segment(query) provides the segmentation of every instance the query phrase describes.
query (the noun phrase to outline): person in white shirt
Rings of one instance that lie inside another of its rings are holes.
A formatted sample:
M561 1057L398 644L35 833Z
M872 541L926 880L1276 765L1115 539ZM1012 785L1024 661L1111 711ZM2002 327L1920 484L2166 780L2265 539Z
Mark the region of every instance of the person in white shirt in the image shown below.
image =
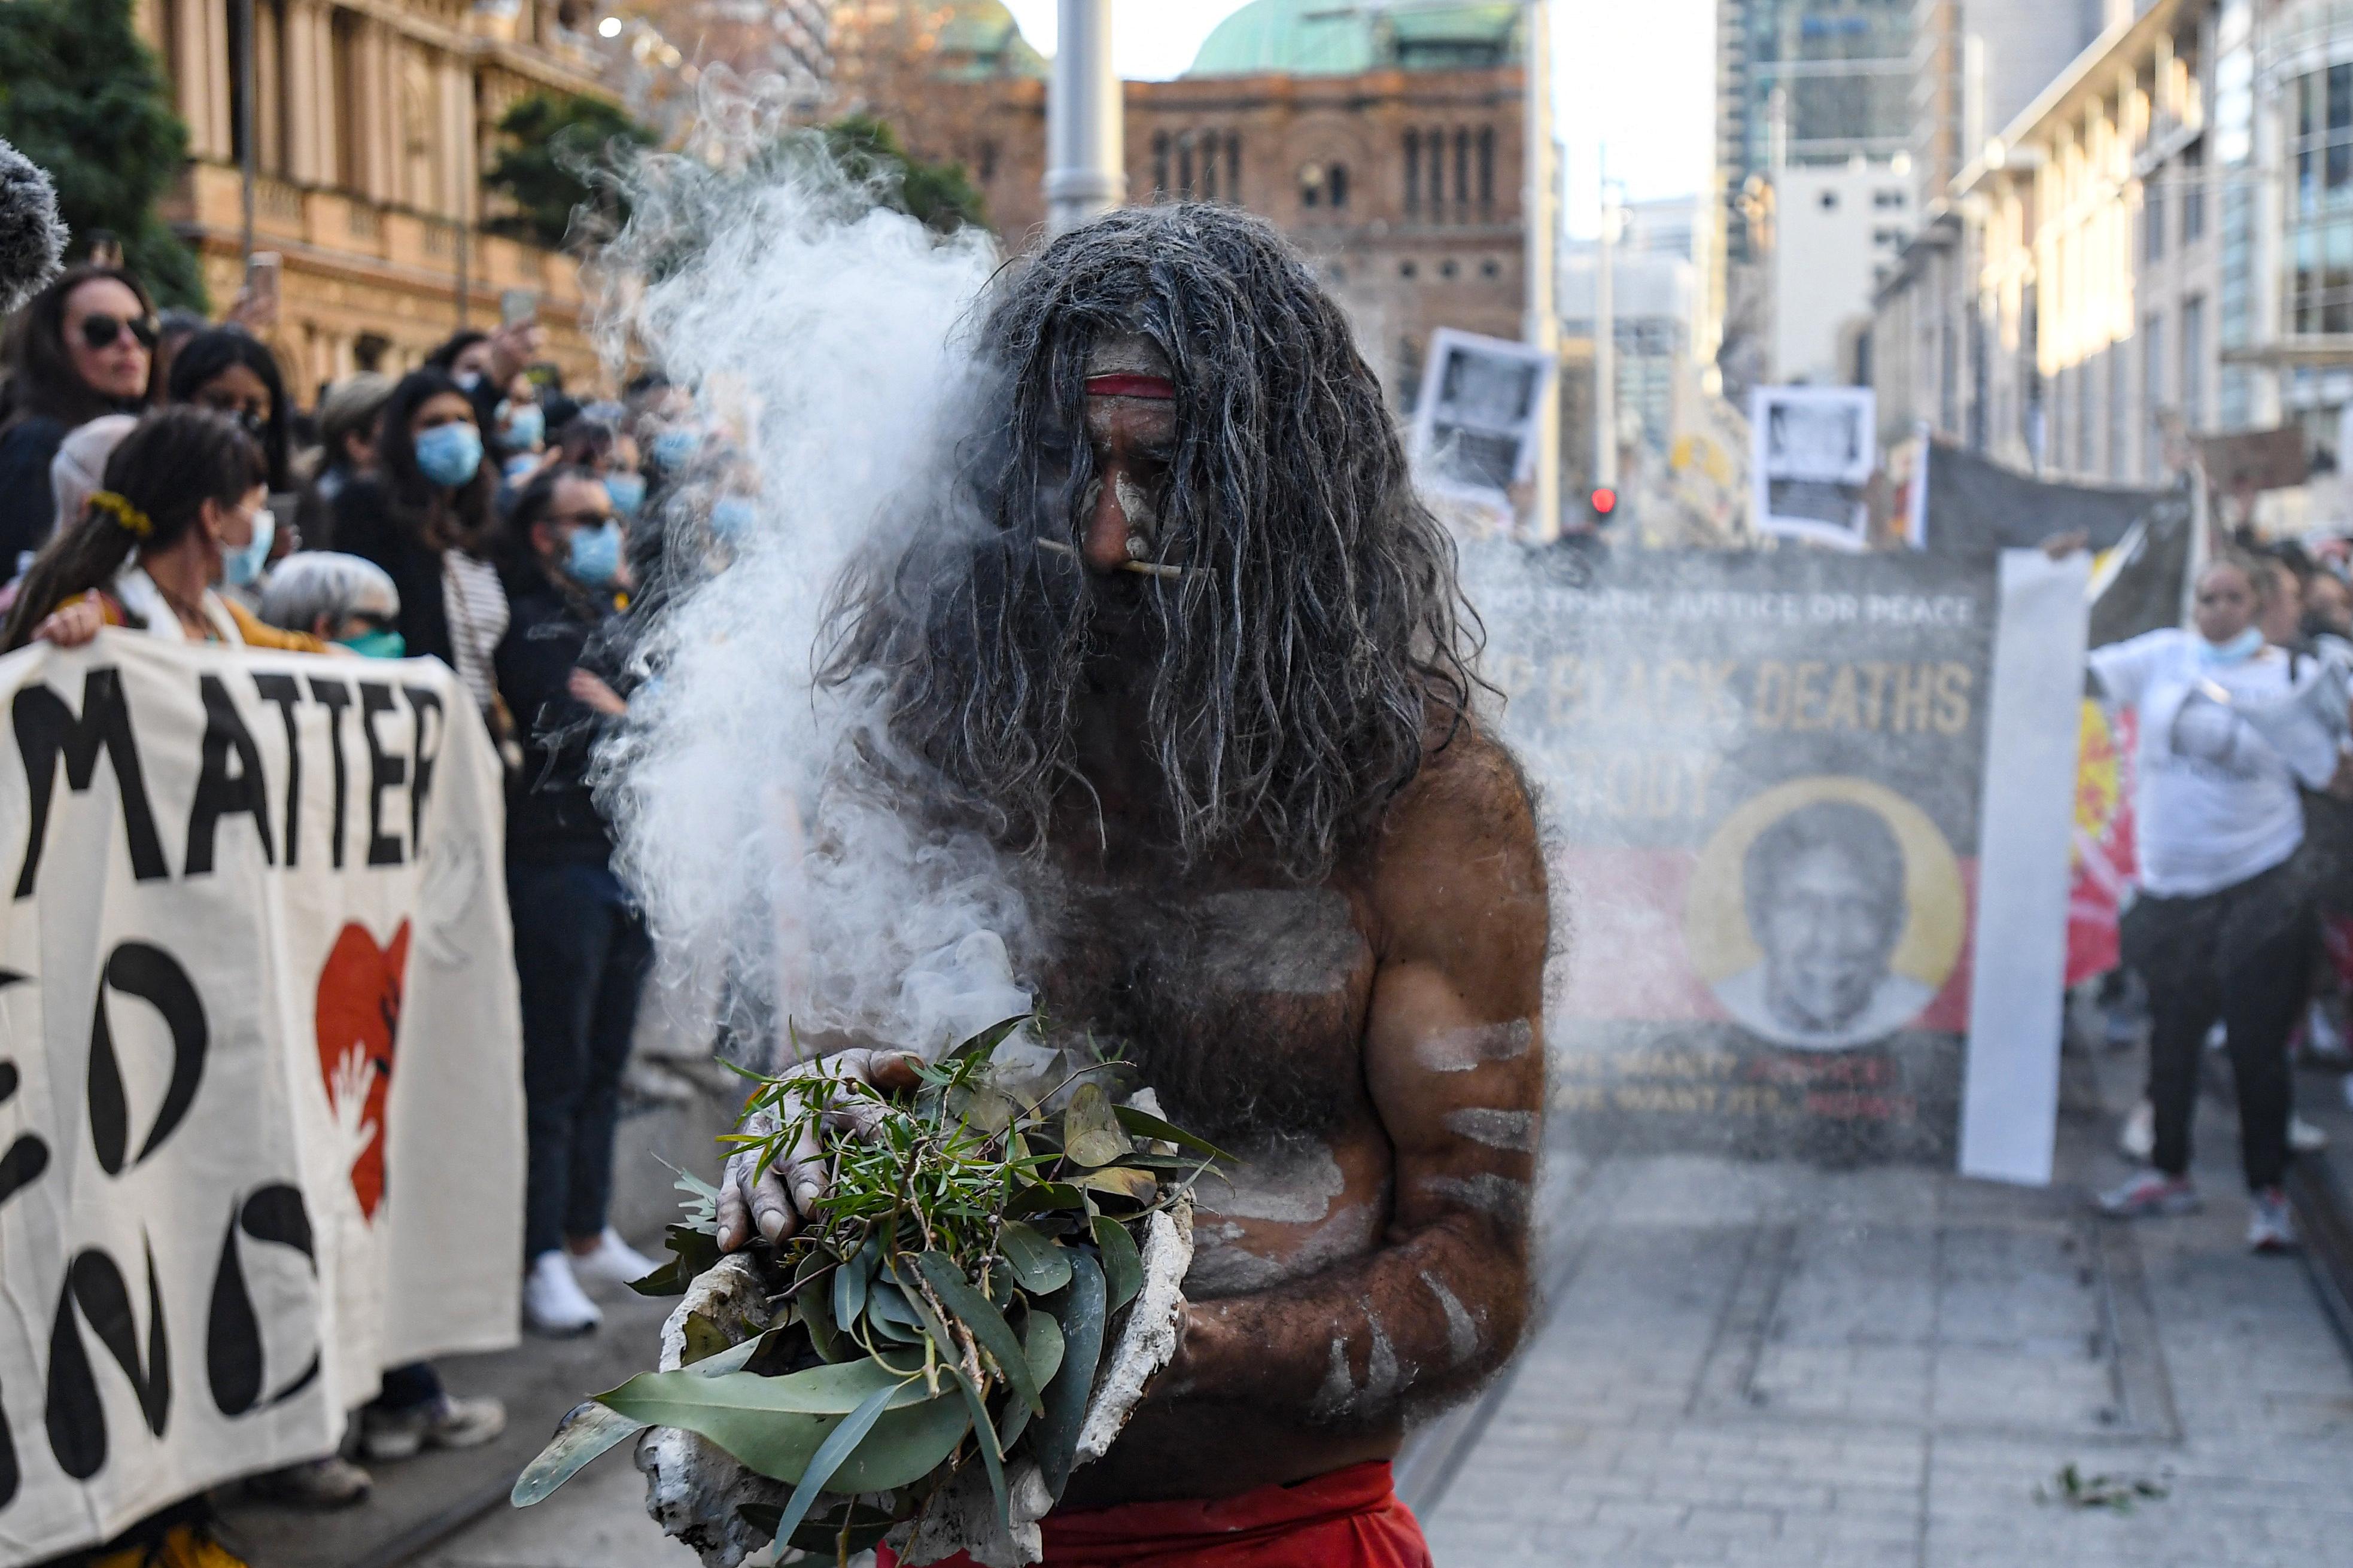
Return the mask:
M2288 653L2263 641L2254 575L2245 563L2218 558L2198 577L2192 630L2162 629L2093 652L2090 668L2106 702L2137 711L2136 825L2140 858L2140 894L2124 923L2125 959L2148 984L2152 1021L2150 1088L2156 1126L2152 1166L2101 1198L2102 1208L2119 1216L2188 1213L2200 1201L2189 1175L2190 1135L2203 1040L2218 1017L2225 1023L2240 1110L2242 1165L2253 1201L2247 1239L2259 1252L2287 1249L2295 1240L2283 1189L2293 1084L2286 1049L2314 958L2316 930L2300 857L2305 821L2297 784L2326 785L2337 763L2331 748L2295 745L2287 756L2249 718L2286 702L2297 687Z

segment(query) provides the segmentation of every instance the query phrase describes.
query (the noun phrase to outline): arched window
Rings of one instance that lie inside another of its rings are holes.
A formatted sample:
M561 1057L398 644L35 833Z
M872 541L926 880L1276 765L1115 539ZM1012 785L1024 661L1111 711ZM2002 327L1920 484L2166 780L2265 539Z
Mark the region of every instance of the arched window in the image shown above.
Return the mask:
M1404 146L1405 208L1409 216L1418 216L1421 199L1421 135L1418 130L1408 129L1404 133Z
M1206 133L1202 147L1200 195L1206 199L1214 202L1219 198L1219 153L1221 138L1218 132L1213 131Z
M1241 199L1241 178L1240 174L1241 142L1240 134L1237 132L1228 132L1226 138L1227 174L1226 188L1229 200L1240 205Z
M1195 190L1194 138L1191 132L1179 132L1176 138L1177 160L1177 189L1181 194L1188 195Z
M1156 195L1166 195L1169 191L1170 160L1170 135L1166 130L1154 132L1152 142L1154 191Z
M1482 210L1493 208L1494 193L1495 154L1495 132L1492 126L1480 128L1477 140L1478 176L1478 198Z
M1453 146L1453 184L1454 199L1458 208L1467 205L1470 194L1470 158L1471 138L1467 128L1458 126L1454 131Z
M1329 206L1335 210L1344 209L1348 205L1349 176L1347 166L1343 163L1334 163L1330 167L1326 182Z

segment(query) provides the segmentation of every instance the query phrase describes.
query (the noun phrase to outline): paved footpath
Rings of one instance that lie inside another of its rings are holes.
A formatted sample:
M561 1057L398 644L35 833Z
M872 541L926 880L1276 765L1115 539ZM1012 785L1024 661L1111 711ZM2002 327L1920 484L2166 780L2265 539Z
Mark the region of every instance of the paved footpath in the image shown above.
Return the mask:
M2198 1128L2210 1211L2196 1218L2118 1226L2089 1218L2084 1193L2120 1175L2106 1119L2080 1114L2063 1124L2060 1182L2048 1191L2020 1190L1907 1170L1840 1173L1702 1159L1553 1156L1547 1171L1546 1317L1525 1355L1485 1399L1421 1435L1400 1470L1400 1488L1424 1514L1438 1563L1491 1568L1664 1568L1672 1563L1886 1568L2353 1568L2353 1373L2300 1262L2246 1256L2231 1114L2210 1098ZM691 1568L693 1559L644 1520L641 1479L616 1456L527 1515L498 1510L421 1559L434 1568ZM2165 1489L2125 1513L2035 1500L2067 1466ZM2110 1057L2097 1069L2112 1102L2130 1095L2132 1061Z
M2197 1129L2207 1213L2191 1218L2117 1226L2088 1217L2086 1193L2125 1172L2107 1146L2114 1122L2094 1112L2063 1122L2058 1183L2042 1192L1888 1169L1841 1173L1684 1158L1555 1160L1546 1318L1527 1352L1482 1405L1428 1436L1404 1472L1440 1564L1755 1565L1796 1568L2240 1568L2353 1564L2353 1373L2301 1262L2245 1254L2232 1115L2209 1097ZM2070 1463L2084 1477L2103 1475L2165 1489L2126 1512L2036 1501ZM2075 1081L2120 1106L2133 1091L2133 1060L2111 1057Z

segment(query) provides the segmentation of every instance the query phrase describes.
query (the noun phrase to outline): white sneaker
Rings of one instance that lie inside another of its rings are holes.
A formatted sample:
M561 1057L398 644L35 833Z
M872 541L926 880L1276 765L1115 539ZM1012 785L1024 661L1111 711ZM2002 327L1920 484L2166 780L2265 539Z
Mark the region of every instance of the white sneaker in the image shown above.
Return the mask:
M2287 1146L2300 1154L2316 1154L2328 1146L2328 1133L2299 1116L2292 1116L2287 1119Z
M596 1248L586 1254L568 1254L568 1263L575 1277L582 1283L633 1283L656 1271L662 1265L630 1247L616 1230L608 1226L600 1235Z
M523 1282L522 1308L525 1325L533 1332L553 1337L565 1337L591 1331L601 1322L601 1310L586 1294L560 1248L543 1252L533 1258Z
M2154 1146L2154 1109L2151 1101L2144 1098L2136 1104L2120 1131L2117 1147L2126 1157L2137 1163L2145 1163L2152 1156Z
M2289 1203L2282 1188L2269 1187L2252 1194L2247 1237L2248 1247L2257 1254L2277 1254L2296 1251L2299 1243Z

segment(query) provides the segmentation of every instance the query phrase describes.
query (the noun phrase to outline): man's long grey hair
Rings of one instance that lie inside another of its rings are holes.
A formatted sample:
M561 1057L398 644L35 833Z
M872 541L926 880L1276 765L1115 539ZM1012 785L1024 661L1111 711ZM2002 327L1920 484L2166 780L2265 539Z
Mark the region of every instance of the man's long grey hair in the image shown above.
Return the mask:
M1145 626L1157 629L1142 722L1159 778L1161 826L1188 865L1229 848L1262 853L1301 880L1324 875L1470 714L1479 625L1459 593L1453 543L1417 496L1394 425L1340 310L1271 225L1229 206L1187 203L1120 210L1067 234L1000 281L982 333L993 385L962 455L966 519L929 521L851 572L836 594L824 678L831 684L881 683L882 718L896 743L1013 846L1039 847L1059 798L1083 790L1072 722L1095 647L1091 594L1073 554L1095 476L1084 424L1088 353L1103 338L1141 332L1166 354L1176 386L1176 444L1155 543L1160 560L1195 569L1179 580L1145 579Z

